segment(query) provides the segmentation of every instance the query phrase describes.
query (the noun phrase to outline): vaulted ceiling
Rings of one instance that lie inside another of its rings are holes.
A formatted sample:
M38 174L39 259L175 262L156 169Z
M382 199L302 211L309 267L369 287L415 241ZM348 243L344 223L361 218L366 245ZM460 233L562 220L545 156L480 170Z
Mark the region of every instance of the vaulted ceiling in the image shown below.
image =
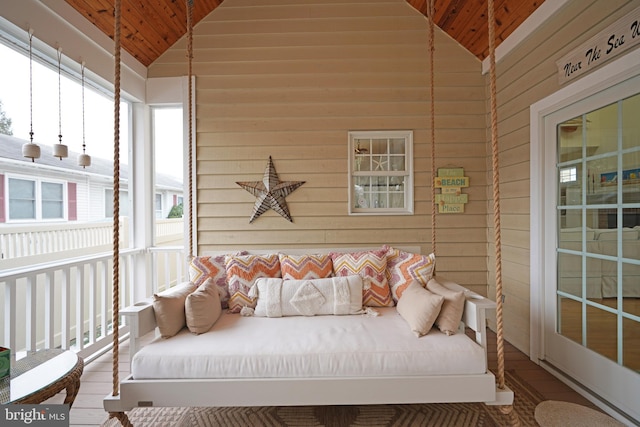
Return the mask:
M186 33L186 6L184 0L122 0L122 48L147 67ZM488 54L487 0L434 0L435 24L478 58L483 60ZM508 36L545 1L543 0L495 0L496 46ZM64 0L112 39L114 28L114 11L113 0ZM193 21L194 25L221 4L224 0L193 0ZM426 15L428 0L405 0L415 9Z

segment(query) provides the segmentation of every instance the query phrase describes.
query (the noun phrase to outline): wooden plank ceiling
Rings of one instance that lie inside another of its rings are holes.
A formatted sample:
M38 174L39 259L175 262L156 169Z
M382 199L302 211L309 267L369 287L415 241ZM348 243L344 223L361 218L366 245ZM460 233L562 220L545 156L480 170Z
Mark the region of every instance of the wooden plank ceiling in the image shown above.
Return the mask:
M186 8L184 0L122 0L122 48L147 67L186 33ZM487 0L435 0L435 21L438 27L447 33L478 58L483 59L488 55ZM496 34L496 46L515 30L522 22L542 4L545 0L495 0ZM64 0L112 39L114 31L114 11L113 0ZM224 1L222 0L195 0L193 12L194 25ZM412 6L426 16L428 0L405 0Z

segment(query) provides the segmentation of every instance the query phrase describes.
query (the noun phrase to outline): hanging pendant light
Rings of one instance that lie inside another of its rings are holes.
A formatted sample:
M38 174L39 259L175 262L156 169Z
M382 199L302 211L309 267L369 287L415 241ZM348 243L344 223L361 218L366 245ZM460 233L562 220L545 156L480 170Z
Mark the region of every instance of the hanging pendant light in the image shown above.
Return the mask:
M61 112L61 55L62 50L59 46L57 51L58 61L58 96L59 128L58 143L53 145L53 157L58 157L61 161L64 156L66 158L68 155L68 147L62 143L62 139Z
M81 64L81 71L82 93L82 137L83 141L82 146L82 153L78 157L78 165L84 168L91 165L91 157L86 153L85 130L85 94L84 81L85 83L84 74L85 64L83 61Z
M29 72L30 80L30 142L23 145L22 150L23 157L30 158L34 162L36 158L40 158L40 147L33 142L33 119L32 82L32 46L33 30L29 28L29 48L30 74Z

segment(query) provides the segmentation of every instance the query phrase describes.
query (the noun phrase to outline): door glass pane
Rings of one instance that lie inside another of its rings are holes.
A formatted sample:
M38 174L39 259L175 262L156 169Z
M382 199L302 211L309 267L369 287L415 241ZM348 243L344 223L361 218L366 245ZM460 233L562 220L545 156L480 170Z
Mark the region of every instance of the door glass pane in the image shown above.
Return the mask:
M586 125L585 140L587 150L599 155L607 153L616 152L618 148L618 104L615 103L605 107L586 114Z
M558 332L567 338L581 344L582 342L583 331L582 326L582 306L580 302L568 298L558 297Z
M623 321L623 347L624 351L623 356L623 365L637 372L640 371L640 322L626 318ZM637 298L635 304L635 308L638 312L638 303L640 302Z
M622 114L623 130L622 135L623 145L623 149L637 147L640 143L640 120L638 120L640 109L640 94L638 94L626 99L622 101Z
M587 328L586 334L587 338L587 348L588 348L612 360L617 362L618 337L617 330L617 315L596 307L586 306ZM610 299L609 302L614 303Z
M568 120L558 125L558 159L560 163L562 163L582 158L583 136L583 116L579 116Z

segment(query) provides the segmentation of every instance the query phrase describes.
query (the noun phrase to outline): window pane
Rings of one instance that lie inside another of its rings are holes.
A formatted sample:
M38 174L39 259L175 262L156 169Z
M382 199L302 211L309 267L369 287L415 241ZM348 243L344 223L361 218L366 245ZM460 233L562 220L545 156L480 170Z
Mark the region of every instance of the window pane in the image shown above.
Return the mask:
M105 192L105 218L113 218L113 190L108 188ZM128 192L120 190L120 194L119 207L119 212L121 217L128 216L128 211L129 201Z
M638 120L640 112L640 94L633 96L622 101L622 113L623 131L622 135L623 141L623 149L634 147L637 147L640 143L640 120Z
M624 351L623 356L623 366L625 366L636 372L640 371L640 323L634 320L625 318L623 321L623 347Z
M618 104L616 103L586 114L586 147L595 151L592 153L598 155L602 154L616 152L618 148Z
M583 136L583 116L578 116L559 124L557 129L558 139L558 159L561 163L582 158Z
M41 183L42 203L42 219L62 219L64 216L64 212L63 185L58 183L50 183L45 182Z
M36 219L35 181L10 178L8 181L9 187L9 219Z

